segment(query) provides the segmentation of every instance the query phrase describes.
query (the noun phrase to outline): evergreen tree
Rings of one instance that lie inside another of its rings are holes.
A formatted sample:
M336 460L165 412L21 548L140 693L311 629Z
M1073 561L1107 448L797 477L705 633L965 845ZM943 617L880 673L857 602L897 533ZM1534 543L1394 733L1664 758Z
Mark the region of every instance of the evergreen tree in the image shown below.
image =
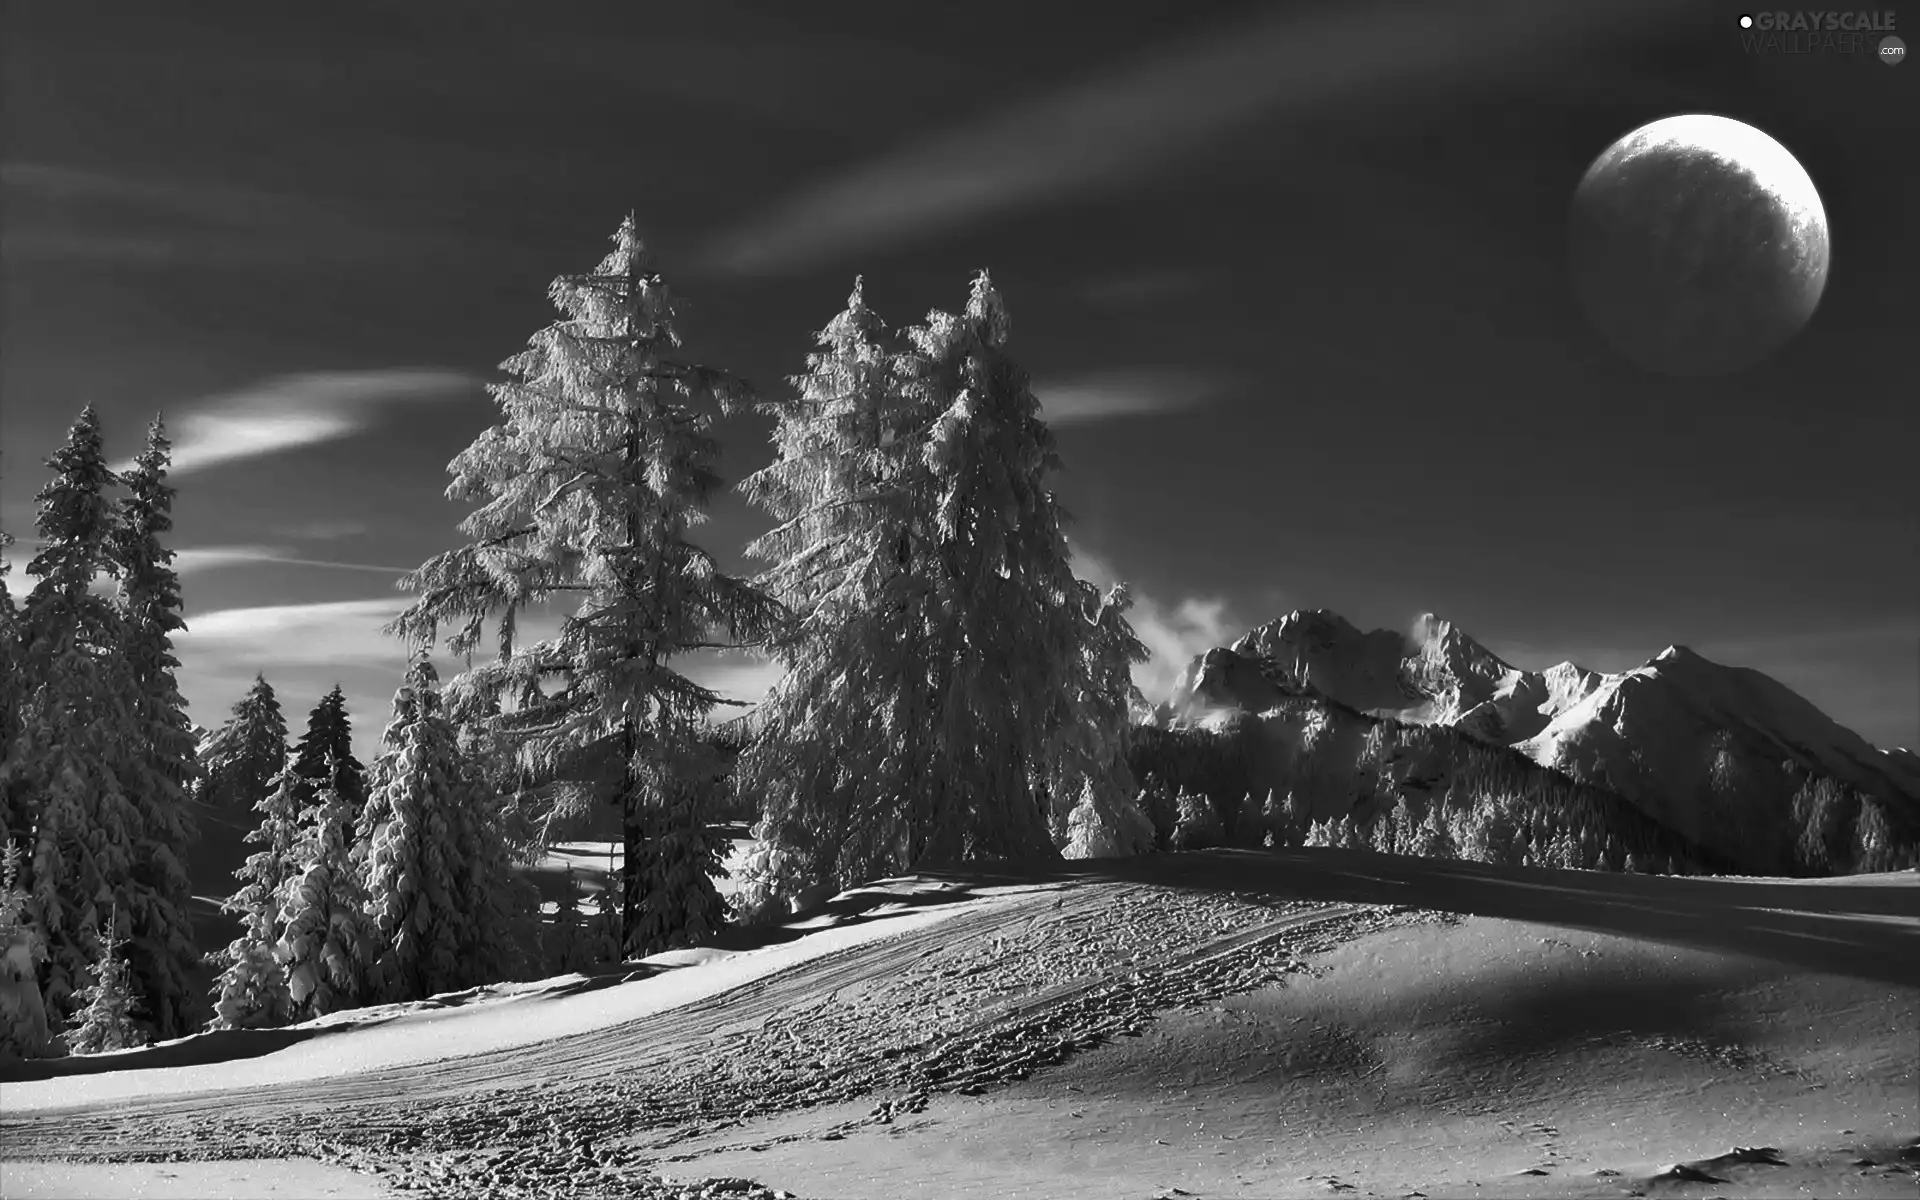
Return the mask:
M1449 828L1440 804L1436 803L1429 807L1426 815L1419 827L1413 834L1413 853L1421 857L1439 859L1453 859L1458 857Z
M160 539L170 530L174 490L165 482L171 446L157 417L149 429L146 447L122 479L129 495L122 499L112 549L120 580L119 598L125 623L125 657L132 676L131 712L139 731L133 747L126 791L138 818L138 852L118 894L131 924L126 963L159 1040L185 1036L201 1023L203 1006L190 978L196 955L190 907L190 882L182 859L198 833L188 807L188 791L199 771L195 741L175 675L179 663L172 650L172 635L185 628L179 582L171 564L173 553Z
M1070 859L1130 857L1153 852L1155 839L1152 824L1142 811L1138 801L1112 802L1105 791L1090 778L1082 783L1081 799L1069 814L1063 856Z
M38 965L47 955L37 930L28 922L28 896L20 886L21 855L18 846L8 842L0 859L0 1061L57 1056L61 1047L51 1036L38 978Z
M70 1029L62 1035L72 1054L85 1055L147 1046L151 1039L143 1023L134 1019L141 1002L127 962L122 953L127 940L117 933L117 909L109 917L109 924L98 932L98 959L90 969L93 982L78 993L81 1006Z
M93 937L109 906L126 890L139 854L141 814L126 792L137 771L142 731L135 715L136 684L126 662L127 625L118 606L95 590L96 580L116 577L119 569L111 550L117 522L107 492L119 481L106 465L98 420L88 407L70 429L67 443L47 460L55 476L38 494L36 527L41 548L27 569L35 581L19 614L16 661L24 688L16 715L14 741L0 756L0 841L30 838L22 885L27 893L26 918L42 935L48 957L41 965L44 1008L55 1023L70 1014L75 991L94 965Z
M770 565L762 581L796 616L772 647L788 673L765 702L766 730L740 760L739 787L764 799L760 837L779 845L777 892L791 895L813 884L842 887L888 872L974 858L1052 857L1059 809L1078 800L1086 777L1117 800L1133 790L1122 761L1130 685L1125 671L1140 651L1124 619L1124 591L1096 607L1094 592L1071 574L1063 513L1045 482L1059 461L1025 375L1007 355L1008 320L999 296L983 273L961 315L933 312L896 354L859 287L824 331L792 398L762 406L775 420L776 461L742 485L749 498L780 522L748 551Z
M283 1026L293 1020L294 1007L285 972L272 953L278 939L273 916L263 908L244 913L242 935L214 957L225 965L214 985L215 1013L208 1028L218 1030L253 1029Z
M373 996L383 1002L413 1000L501 979L518 967L516 904L503 847L488 815L495 802L459 751L455 729L442 710L434 667L416 659L395 698L392 719L383 734L382 749L370 772L370 797L359 833L367 845L358 860L379 955L368 975Z
M225 911L242 915L243 933L222 950L213 952L210 959L222 969L213 989L215 1014L211 1027L224 1029L273 1027L291 1021L295 1012L285 973L273 954L283 929L281 916L289 882L303 873L310 837L301 826L304 781L293 771L289 755L267 791L253 806L261 820L244 840L260 847L234 874L242 886L221 905Z
M253 809L287 764L288 748L285 720L272 686L259 674L249 694L234 706L230 719L206 741L200 757L204 778L201 801L215 808L241 811Z
M718 697L673 668L670 660L690 650L760 641L778 610L760 591L726 573L688 536L719 487L712 422L747 396L745 385L721 372L678 357L677 304L628 218L614 236L615 248L590 274L561 276L549 292L564 318L532 338L528 349L502 365L513 381L492 388L503 418L452 462L449 497L481 505L460 527L472 541L423 565L401 584L421 595L391 630L423 646L450 625L453 653L470 656L489 618L498 618L500 657L467 673L454 689L502 699L500 725L518 735L524 764L537 769L542 784L602 780L621 811L623 836L622 905L627 954L643 954L711 928L722 909L714 886L727 843L707 827L696 782L712 775L711 752L700 733ZM557 637L525 649L514 646L515 617L529 606L569 598L579 603ZM563 685L549 696L538 684L556 676Z
M287 881L280 910L281 933L272 953L286 975L288 994L298 1020L361 1005L367 992L367 972L379 949L366 914L367 898L350 862L355 807L331 782L345 774L330 754L319 763L318 783L309 776L306 786L319 788L317 797L303 814L304 871Z
M1187 851L1209 849L1222 845L1225 839L1224 826L1212 801L1206 795L1183 791L1177 797L1179 817L1171 840L1173 851Z
M356 820L366 801L365 771L352 752L351 724L342 689L337 683L310 712L307 731L300 739L295 750L294 771L309 784L311 793L316 796L330 784Z
M1127 760L1132 728L1132 711L1146 703L1132 679L1132 667L1151 657L1125 617L1133 602L1126 584L1116 584L1103 596L1092 583L1073 579L1068 607L1082 620L1069 627L1081 642L1061 695L1045 783L1051 799L1055 842L1064 842L1068 815L1085 797L1086 784L1092 785L1103 803L1123 814L1139 790Z

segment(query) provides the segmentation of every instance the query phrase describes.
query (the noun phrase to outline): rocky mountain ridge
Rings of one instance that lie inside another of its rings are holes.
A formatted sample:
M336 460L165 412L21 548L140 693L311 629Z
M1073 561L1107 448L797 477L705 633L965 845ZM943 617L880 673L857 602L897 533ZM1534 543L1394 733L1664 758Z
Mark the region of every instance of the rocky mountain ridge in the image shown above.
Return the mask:
M1813 778L1831 779L1875 799L1920 825L1920 754L1878 749L1778 681L1756 670L1713 662L1682 646L1671 646L1634 670L1609 674L1562 662L1541 672L1516 668L1443 618L1423 613L1405 635L1386 630L1363 631L1326 609L1290 612L1192 660L1153 719L1164 727L1204 725L1234 713L1260 714L1303 695L1405 723L1448 726L1487 742L1512 747L1541 765L1614 791L1675 832L1748 861L1769 862L1788 854L1793 796Z

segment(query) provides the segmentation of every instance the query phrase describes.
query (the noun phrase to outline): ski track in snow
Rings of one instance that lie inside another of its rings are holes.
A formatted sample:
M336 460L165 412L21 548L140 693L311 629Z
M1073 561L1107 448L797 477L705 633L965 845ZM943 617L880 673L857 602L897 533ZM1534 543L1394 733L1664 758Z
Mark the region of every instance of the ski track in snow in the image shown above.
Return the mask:
M6 1086L6 1157L103 1161L299 1156L360 1168L424 1195L777 1196L747 1180L665 1185L653 1172L679 1142L769 1114L886 1095L858 1126L917 1111L937 1092L969 1093L1015 1079L1115 1037L1137 1035L1156 1013L1270 985L1305 967L1301 957L1385 923L1434 918L1381 907L1201 893L1107 881L1004 888L756 952L585 995L542 1001L529 997L417 1016L314 1039L264 1059L174 1069L142 1086L134 1071ZM22 1118L20 1101L42 1109Z

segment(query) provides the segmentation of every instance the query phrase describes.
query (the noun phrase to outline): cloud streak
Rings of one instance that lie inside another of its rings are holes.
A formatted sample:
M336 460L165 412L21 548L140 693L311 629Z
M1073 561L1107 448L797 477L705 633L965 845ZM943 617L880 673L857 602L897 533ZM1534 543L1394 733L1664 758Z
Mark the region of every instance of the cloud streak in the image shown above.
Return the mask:
M772 273L813 265L849 250L874 248L1045 201L1063 199L1148 175L1241 122L1280 112L1306 112L1358 96L1370 99L1589 48L1601 37L1650 33L1685 14L1652 0L1620 0L1569 7L1542 5L1533 0L1454 0L1449 4L1394 1L1280 13L1216 30L1154 60L1080 84L879 159L819 185L722 238L710 255L718 268L744 274Z
M309 558L287 554L279 548L267 546L238 545L187 548L176 551L173 563L176 573L183 576L216 570L261 565L285 565L373 573L396 577L410 569L373 564Z
M409 601L398 595L388 598L223 609L187 616L187 629L177 636L183 662L197 670L216 672L222 667L275 670L291 667L403 666L407 650L400 641L383 636L381 630Z
M1218 399L1232 380L1215 374L1170 368L1155 368L1099 374L1036 387L1045 420L1052 426L1082 424L1119 417L1157 414L1195 407Z
M350 437L375 424L384 409L400 403L442 402L470 395L479 382L466 374L427 367L353 372L316 373L272 378L246 389L201 402L169 425L174 444L170 474L176 477L218 466ZM130 468L130 460L115 464L117 472Z

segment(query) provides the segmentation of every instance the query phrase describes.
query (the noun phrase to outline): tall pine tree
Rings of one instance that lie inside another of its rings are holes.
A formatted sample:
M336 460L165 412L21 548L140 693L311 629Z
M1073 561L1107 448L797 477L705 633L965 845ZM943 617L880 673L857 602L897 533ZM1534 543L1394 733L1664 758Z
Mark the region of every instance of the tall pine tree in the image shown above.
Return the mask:
M491 821L496 804L478 774L459 752L454 724L445 717L432 664L416 660L395 698L392 716L370 774L371 793L359 834L364 846L358 856L378 956L369 974L371 995L381 1003L412 1000L506 978L518 967L518 924L527 906L511 877L504 845Z
M560 276L549 291L563 318L531 338L528 349L502 365L512 380L491 389L502 418L452 462L449 498L479 505L460 527L470 543L431 560L401 583L420 597L391 630L423 646L450 627L453 653L470 657L490 617L498 621L499 657L456 680L456 688L499 698L505 711L498 721L518 734L524 763L540 782L598 786L619 807L623 829L622 921L629 956L683 943L718 923L722 907L714 884L726 842L706 826L700 783L712 773L701 724L718 697L676 670L671 660L687 651L763 638L778 609L759 590L725 573L689 536L719 486L712 422L747 395L738 379L680 357L676 302L628 217L614 236L614 250L589 274ZM557 637L526 648L514 645L516 615L551 600L575 604ZM560 685L549 694L538 685L556 677Z
M51 1036L38 977L38 965L46 958L39 932L27 919L28 896L19 885L22 859L18 846L8 843L0 853L0 1060L58 1056L60 1047Z
M894 353L858 285L846 310L827 326L792 399L762 405L776 419L777 460L742 485L780 523L748 550L771 565L762 582L797 615L774 649L788 672L767 700L765 731L740 762L741 788L764 797L760 836L779 849L766 860L781 877L764 890L790 895L812 884L849 885L882 873L972 858L1049 856L1088 780L1123 805L1132 789L1121 752L1131 686L1125 671L1141 652L1124 619L1124 591L1104 602L1070 572L1064 513L1045 483L1059 461L1026 376L1006 353L1009 325L1002 300L983 273L961 315L934 312Z
M55 476L38 494L37 530L40 548L27 569L35 581L20 614L19 674L24 683L13 744L0 762L0 840L31 839L23 876L29 921L42 933L47 954L41 977L46 1011L56 1023L71 1015L76 990L94 964L94 934L133 874L142 819L128 792L144 732L136 716L136 684L126 662L127 624L118 605L95 589L96 581L119 574L112 551L116 522L108 492L118 481L105 461L98 419L89 407L71 427L67 442L47 461Z
M211 1027L222 1029L273 1027L293 1020L294 1009L284 968L277 962L274 952L283 931L282 911L288 884L304 867L308 839L301 826L305 782L293 771L291 756L284 758L283 767L253 807L261 815L257 826L246 835L246 841L260 847L234 874L242 886L222 903L224 910L242 917L242 934L223 949L210 954L211 961L221 969L213 989L215 1016Z
M375 932L367 914L367 898L350 860L356 808L331 781L341 776L339 766L330 755L321 762L316 797L302 815L305 851L302 872L286 882L280 909L281 934L273 954L285 973L296 1020L319 1016L361 1004L367 992L368 971L378 952Z
M132 708L139 730L126 791L139 817L138 852L120 901L131 923L125 962L158 1040L187 1035L205 1018L190 977L196 955L190 910L190 882L182 859L198 833L188 807L188 790L198 774L196 745L176 680L172 636L185 627L178 577L171 566L173 553L160 539L170 530L174 490L165 482L171 448L158 417L149 429L146 447L122 478L126 491L113 541L126 634L125 655L133 681Z
M365 768L353 755L351 725L342 688L337 683L310 712L307 731L300 739L295 750L294 771L312 785L312 792L316 797L330 784L356 819L366 800Z
M217 811L242 812L252 810L287 764L288 748L285 718L271 684L260 674L246 696L234 705L229 720L207 740L199 755L204 777L200 800Z

